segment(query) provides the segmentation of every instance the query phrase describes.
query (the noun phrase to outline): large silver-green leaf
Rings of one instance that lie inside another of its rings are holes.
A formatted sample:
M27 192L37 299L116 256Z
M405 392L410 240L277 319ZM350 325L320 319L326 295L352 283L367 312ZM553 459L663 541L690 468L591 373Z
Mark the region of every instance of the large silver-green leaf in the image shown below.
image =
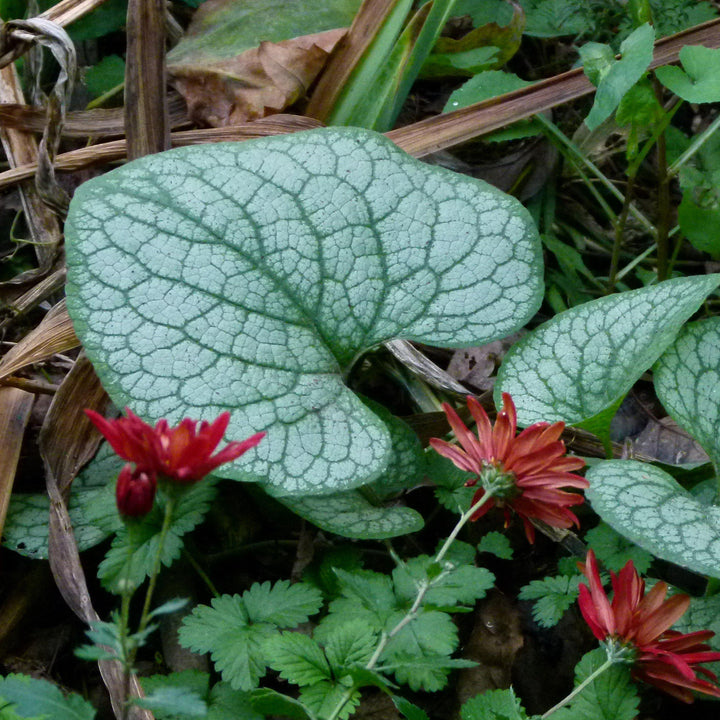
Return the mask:
M73 199L66 228L68 252L68 307L79 335L106 389L118 405L128 405L145 419L213 418L226 408L233 412L227 439L240 439L263 429L269 433L262 443L223 471L223 477L271 483L275 494L331 493L365 484L380 476L390 461L391 443L386 425L343 385L343 378L362 351L397 336L442 345L477 345L505 335L524 324L538 308L542 293L540 242L530 217L517 202L487 184L415 161L378 134L345 127L247 142L185 148L143 158L82 185Z
M567 310L542 325L515 344L503 361L496 386L496 401L500 401L500 393L507 392L513 396L521 423L528 424L540 421L577 423L597 415L622 397L673 341L683 324L698 308L709 293L720 284L720 274L675 279L645 288L604 297Z
M586 495L594 510L610 525L620 533L654 555L703 574L720 578L720 508L701 502L684 489L669 475L657 467L634 461L613 460L602 462L590 468L586 476L590 483Z
M654 379L656 391L667 411L681 425L699 442L712 458L716 468L720 467L720 318L715 317L688 324L678 336L676 340L660 358L655 367Z

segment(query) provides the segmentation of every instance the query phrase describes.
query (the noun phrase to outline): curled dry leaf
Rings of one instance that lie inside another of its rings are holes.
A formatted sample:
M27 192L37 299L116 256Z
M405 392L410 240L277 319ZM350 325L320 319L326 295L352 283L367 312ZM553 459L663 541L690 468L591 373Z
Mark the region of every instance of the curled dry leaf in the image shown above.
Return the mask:
M247 50L233 57L213 60L201 56L195 61L187 57L178 63L169 62L168 69L175 87L185 98L191 118L197 123L214 127L233 125L280 112L305 95L308 89L326 62L330 52L346 33L346 29L336 29L278 42L262 42L258 47Z
M482 346L459 349L454 352L447 370L448 374L454 378L480 391L486 391L493 388L495 379L494 373L502 358L510 347L522 336L522 332L516 332L505 338L493 341Z

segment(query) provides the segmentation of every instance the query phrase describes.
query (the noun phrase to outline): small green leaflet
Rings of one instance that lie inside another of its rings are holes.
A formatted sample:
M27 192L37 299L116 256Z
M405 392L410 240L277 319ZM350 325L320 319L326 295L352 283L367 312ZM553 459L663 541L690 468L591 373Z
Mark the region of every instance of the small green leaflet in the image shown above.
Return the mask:
M611 49L607 55L607 64L595 70L596 74L589 73L591 81L598 86L593 106L585 121L590 130L594 130L615 111L625 94L639 81L646 71L652 59L653 48L655 35L652 26L646 23L635 30L622 42L620 49L622 56L620 60L615 60ZM589 43L578 50L584 63L592 52L594 57L599 59L598 47L608 47L595 43Z
M615 530L655 556L688 568L698 573L720 578L720 508L699 502L667 473L651 465L634 461L611 460L600 463L590 468L586 476L591 484L585 495L595 511Z
M6 702L12 704L12 710L22 717L31 718L38 716L60 720L93 720L96 713L93 707L79 695L72 693L65 696L58 687L50 682L18 674L11 674L0 678L0 698Z
M216 417L223 409L233 412L226 439L239 440L264 429L268 434L259 446L223 469L223 477L268 483L276 494L300 496L350 490L378 479L389 465L393 446L386 425L345 386L343 378L363 352L396 336L444 346L478 345L513 332L533 316L542 299L542 262L539 239L532 219L519 202L484 183L410 158L383 136L356 128L332 128L250 141L181 148L142 158L83 184L75 194L66 226L68 257L68 309L85 348L109 394L119 406L128 405L146 420Z
M163 519L164 510L160 506L160 502L156 501L155 507L146 517L131 526L122 527L115 538L110 549L98 569L98 576L106 588L112 592L121 593L128 582L135 587L139 586L152 571L157 553ZM171 524L162 548L162 562L167 568L180 556L183 545L183 536L192 530L201 523L217 493L216 482L211 478L206 478L202 482L198 482L181 495L175 507Z
M486 691L472 698L464 703L460 712L460 720L526 720L528 716L512 688Z
M211 601L211 606L200 605L184 620L178 637L183 646L200 653L210 652L212 659L221 675L235 690L252 690L266 671L267 657L263 647L266 641L275 635L278 627L294 626L306 621L309 616L316 613L321 608L322 596L318 589L302 583L290 585L288 581L279 581L272 586L268 583L255 584L242 595L224 595Z
M510 560L513 556L513 550L510 544L508 537L502 533L497 531L490 531L483 536L477 547L479 553L489 553L494 555L501 559Z
M720 318L714 317L687 324L675 341L660 358L654 369L654 383L658 396L671 416L697 440L711 457L716 468L720 467L720 362Z
M168 706L159 707L158 702L152 710L156 720L192 720L197 716L192 714L192 709L195 704L190 695L202 701L206 706L206 712L199 716L205 720L262 720L263 715L253 710L250 694L232 689L226 682L219 682L210 689L210 674L196 670L186 670L165 675L155 675L141 678L142 687L148 696L159 698L163 702L169 690L182 690L189 694L185 712L180 706L171 711ZM177 694L170 694L170 699L182 700Z
M615 664L599 676L578 694L570 705L559 709L552 716L554 720L634 720L637 715L639 700L635 686L630 677L630 666L625 664ZM606 654L604 648L598 648L584 655L576 667L576 686L605 662Z
M720 49L685 45L681 49L678 55L683 68L667 65L656 69L656 75L659 81L675 94L687 101L693 103L707 103L720 101Z
M295 632L285 632L270 639L265 645L265 652L269 660L269 665L280 673L280 677L296 685L311 685L324 680L332 680L333 675L328 661L318 643L307 635Z
M393 696L392 699L396 707L406 720L430 720L430 719L426 712L406 699L399 696Z
M328 661L336 676L341 675L342 671L357 666L363 668L372 655L377 641L377 636L373 629L363 623L351 620L343 624L337 631L330 634L323 640L319 638L325 647L325 651Z
M523 600L536 600L532 609L533 617L541 627L547 628L552 627L558 623L566 611L576 600L578 596L578 585L582 579L579 575L573 576L565 576L561 575L532 581L520 590L518 597Z
M600 298L561 313L524 337L509 350L499 371L495 392L496 405L501 406L501 392L509 392L514 399L520 424L527 425L540 421L576 423L591 418L621 399L674 340L682 326L720 282L720 274L673 279L640 289Z
M597 526L586 532L585 541L593 550L600 563L608 570L618 572L623 568L629 559L633 561L635 569L642 575L646 573L653 559L652 555L618 533L606 523L602 522Z
M382 670L387 671L392 671L399 683L407 684L414 691L436 692L446 686L448 681L448 675L454 670L478 666L476 662L467 660L450 658L442 654L430 654L421 655L406 653L397 653L382 663Z
M459 604L471 604L485 596L486 591L493 586L494 576L488 570L468 564L455 564L447 561L439 569L441 574L430 581L428 575L433 559L425 555L410 559L393 570L392 576L396 595L401 601L412 604L416 596L420 583L429 582L430 587L425 596L422 604L444 607L452 607Z

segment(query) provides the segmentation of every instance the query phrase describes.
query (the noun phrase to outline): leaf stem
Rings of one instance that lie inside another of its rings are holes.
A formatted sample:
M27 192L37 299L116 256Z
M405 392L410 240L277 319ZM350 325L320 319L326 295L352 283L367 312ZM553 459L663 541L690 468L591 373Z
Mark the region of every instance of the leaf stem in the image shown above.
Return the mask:
M592 682L600 675L617 662L617 659L612 657L605 660L606 661L577 686L573 690L570 694L546 712L541 715L541 720L545 720L556 711L568 704Z
M418 585L417 594L410 608L399 622L394 626L390 632L382 632L380 639L372 655L366 664L365 669L370 670L374 669L378 661L391 639L413 620L417 617L421 605L428 591L437 579L436 577L433 581L424 580ZM483 496L466 512L462 515L443 545L434 558L434 563L440 563L446 555L461 529L474 514L494 496L492 492L486 491ZM326 720L336 720L356 689L355 684L345 691L335 707Z
M718 116L705 130L694 138L687 149L668 167L667 172L668 177L671 178L678 174L682 166L697 152L701 149L701 148L720 127L720 116Z

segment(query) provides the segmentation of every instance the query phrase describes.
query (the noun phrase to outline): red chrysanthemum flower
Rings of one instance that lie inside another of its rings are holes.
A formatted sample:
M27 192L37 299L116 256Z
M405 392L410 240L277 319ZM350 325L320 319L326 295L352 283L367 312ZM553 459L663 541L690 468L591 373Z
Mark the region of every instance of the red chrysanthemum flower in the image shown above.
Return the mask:
M186 418L176 427L170 428L166 419L160 420L154 427L144 422L127 407L127 416L110 421L91 409L84 411L120 457L136 464L138 469L162 475L178 483L187 484L200 480L221 465L236 459L259 443L266 434L262 431L241 442L230 442L225 448L213 455L229 424L230 412L224 412L213 422L202 421L198 430L196 421Z
M474 397L468 397L467 402L469 410L477 425L477 438L464 424L454 409L447 404L442 405L461 448L435 437L429 441L432 447L460 468L477 475L465 484L472 487L485 476L489 478L505 475L511 490L501 496L490 498L471 519L475 521L496 504L504 509L508 523L511 509L521 517L529 542L534 542L534 528L530 519L540 520L551 526L565 529L578 524L577 518L569 508L584 501L583 495L562 491L562 487L588 488L588 482L582 477L571 472L582 468L586 464L581 458L565 456L565 444L559 439L565 426L563 422L549 423L537 423L525 429L516 438L517 420L515 406L509 394L503 393L503 405L493 428L484 409ZM473 506L484 496L486 489L481 486L474 495Z
M715 635L712 631L699 631L687 634L669 629L686 611L690 603L689 595L677 594L665 600L668 587L665 582L660 581L645 595L645 584L636 571L632 561L628 561L619 574L611 573L613 598L611 603L603 589L594 552L589 550L583 571L589 582L589 587L583 584L579 586L579 607L592 632L598 640L632 649L633 677L658 688L684 702L693 702L693 690L720 698L716 675L698 664L720 660L720 652L711 651L705 642ZM697 678L698 671L714 682Z
M156 492L157 480L154 472L135 468L130 464L126 464L118 475L116 487L116 502L120 514L127 517L141 517L149 513L153 506Z

